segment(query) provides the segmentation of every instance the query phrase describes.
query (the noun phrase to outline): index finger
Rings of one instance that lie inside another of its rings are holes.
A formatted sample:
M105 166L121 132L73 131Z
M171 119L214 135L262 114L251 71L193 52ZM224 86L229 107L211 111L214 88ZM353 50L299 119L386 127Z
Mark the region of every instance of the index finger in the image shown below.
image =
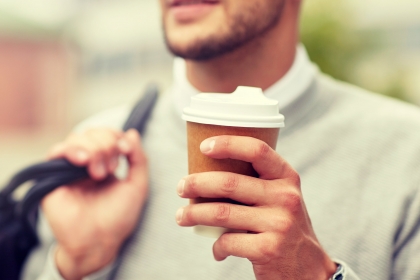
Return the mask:
M223 159L227 158L250 162L255 170L260 176L261 179L271 180L272 179L284 179L297 176L296 171L274 150L266 143L258 139L244 136L217 136L206 139L200 144L200 149L202 153L212 158L219 159Z

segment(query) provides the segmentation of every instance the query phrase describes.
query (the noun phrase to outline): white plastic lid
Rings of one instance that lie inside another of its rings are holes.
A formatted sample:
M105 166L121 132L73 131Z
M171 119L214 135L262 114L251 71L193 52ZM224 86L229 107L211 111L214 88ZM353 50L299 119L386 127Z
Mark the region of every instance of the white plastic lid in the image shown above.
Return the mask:
M218 93L201 93L191 97L191 102L190 107L184 108L182 118L187 121L191 122L225 126L243 127L270 128L284 127L284 116L279 113L278 101L265 97L261 88L239 86L232 94Z

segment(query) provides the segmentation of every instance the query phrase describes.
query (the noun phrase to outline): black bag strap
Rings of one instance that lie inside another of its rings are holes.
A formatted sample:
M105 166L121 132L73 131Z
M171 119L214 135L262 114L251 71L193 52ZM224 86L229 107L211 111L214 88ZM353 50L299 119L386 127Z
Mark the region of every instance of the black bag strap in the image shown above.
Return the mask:
M41 200L45 195L62 185L68 184L77 180L89 177L85 167L78 167L73 165L65 159L56 159L50 161L39 163L26 168L15 175L0 193L0 207L15 207L15 214L25 220L28 218L30 212ZM148 118L158 97L158 88L154 85L149 85L144 94L134 107L124 125L122 130L126 131L133 128L137 130L141 133L144 131ZM36 182L26 194L22 200L17 203L13 200L12 195L15 190L22 184L30 180L35 180Z

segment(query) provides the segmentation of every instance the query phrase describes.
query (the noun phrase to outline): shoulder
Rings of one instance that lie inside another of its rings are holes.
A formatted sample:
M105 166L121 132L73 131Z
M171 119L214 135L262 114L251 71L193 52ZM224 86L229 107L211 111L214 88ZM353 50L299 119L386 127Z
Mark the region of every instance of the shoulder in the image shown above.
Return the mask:
M420 107L370 92L349 84L337 81L323 75L318 78L319 92L328 96L332 101L325 118L327 119L324 132L339 139L341 148L350 150L352 155L364 158L366 162L373 162L382 166L388 166L390 171L397 173L402 174L420 179L419 173L420 167Z
M330 109L334 111L336 117L347 118L349 124L366 128L367 125L374 131L380 131L385 132L384 129L389 132L398 130L411 129L419 129L414 133L420 136L420 107L388 97L368 91L353 85L335 80L325 75L321 74L318 78L319 90L322 93L328 94L334 101Z
M78 124L73 130L75 132L81 132L92 128L105 127L115 129L121 129L125 121L128 117L130 113L132 108L132 104L124 104L113 108L107 109L91 116Z
M360 168L360 174L371 173L372 176L379 176L374 180L385 180L384 184L388 183L397 178L406 180L406 186L401 185L397 186L401 191L406 190L410 193L419 188L420 176L420 107L377 94L343 82L321 75L317 80L319 94L326 96L330 101L330 106L325 111L319 125L314 125L313 133L323 133L323 139L329 146L329 150L339 151L342 158L352 164L351 168Z

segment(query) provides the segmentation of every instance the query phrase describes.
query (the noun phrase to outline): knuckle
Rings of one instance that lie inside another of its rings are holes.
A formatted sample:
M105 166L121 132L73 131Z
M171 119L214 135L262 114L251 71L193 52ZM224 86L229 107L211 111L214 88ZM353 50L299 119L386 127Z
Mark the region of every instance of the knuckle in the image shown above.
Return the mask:
M89 151L91 155L92 161L97 161L102 160L103 156L103 154L102 150L98 147L94 148L90 148Z
M293 190L284 194L283 200L283 204L289 211L293 213L297 213L301 209L302 205L302 198L299 192L294 190Z
M66 143L71 142L76 141L81 138L84 137L84 133L80 133L80 132L78 133L72 133L67 136L65 140Z
M277 242L271 238L264 238L260 243L258 249L258 258L259 258L261 262L263 262L267 263L278 256L279 252L277 244Z
M127 131L126 134L130 134L132 137L136 139L136 141L139 141L141 137L140 133L135 129L131 129Z
M227 251L229 247L230 243L229 240L228 235L224 234L222 234L219 239L219 241L218 239L219 246L222 250Z
M284 222L284 217L281 215L274 215L276 216L272 216L269 220L270 224L269 224L271 229L275 231L279 231L277 230L282 227Z
M228 151L230 149L231 141L230 137L228 136L224 136L220 137L221 150L222 149L224 151Z
M190 175L187 179L185 185L185 187L184 192L189 194L192 195L196 195L198 190L198 188L196 176L192 175Z
M216 207L215 216L215 220L218 222L226 222L229 220L230 216L231 207L227 204L218 204Z
M91 143L91 141L90 137L84 134L74 133L69 136L68 137L64 142L67 148L89 148L89 143Z
M55 144L49 149L48 153L49 151L50 155L51 153L55 153L59 152L65 148L65 144L64 142L60 142Z
M222 185L222 191L227 194L230 194L236 191L238 187L238 183L239 184L237 176L233 175L228 175L226 179L224 181Z
M108 144L98 143L99 144L92 145L92 152L96 154L97 156L103 159L107 158L111 156L115 153L117 153L113 151L116 151L112 145Z
M271 148L270 147L267 143L261 141L256 147L254 153L254 158L257 159L264 158L269 152Z
M111 159L112 158L118 157L120 154L117 148L115 147L113 147L109 150L108 155Z
M297 172L293 170L291 175L289 176L288 180L289 184L290 184L296 187L300 188L301 184L301 180L300 176Z
M112 143L112 144L106 147L104 147L104 152L107 156L111 157L118 154L118 151L116 147L115 143Z
M91 164L98 164L104 162L106 158L104 154L99 150L94 150L90 152L91 156L91 161L90 159Z
M194 221L194 217L193 212L189 207L185 207L184 210L183 216L182 217L182 221L185 223L190 223Z
M286 217L284 217L277 220L277 222L276 227L277 231L283 234L287 234L293 230L294 224L293 219Z

